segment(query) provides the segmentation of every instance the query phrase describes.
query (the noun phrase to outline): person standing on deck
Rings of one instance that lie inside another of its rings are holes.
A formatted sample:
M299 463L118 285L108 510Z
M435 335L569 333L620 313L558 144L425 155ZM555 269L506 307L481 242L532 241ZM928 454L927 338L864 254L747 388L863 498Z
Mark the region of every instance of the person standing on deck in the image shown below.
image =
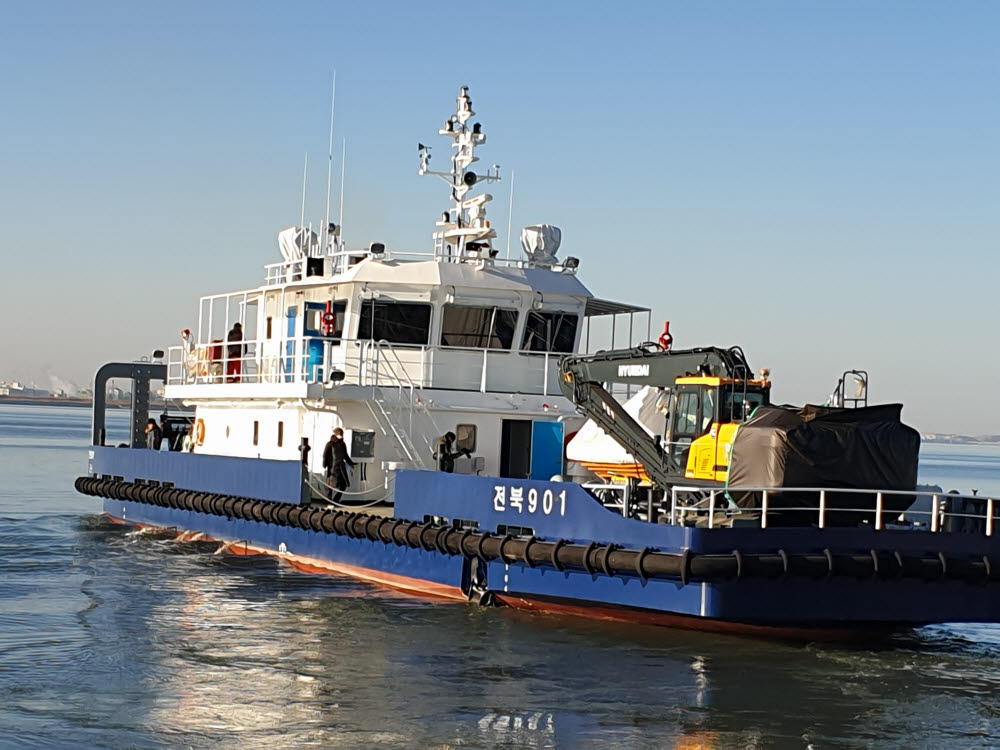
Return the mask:
M197 373L197 357L194 340L189 329L184 328L180 331L182 352L182 361L185 374L185 382L190 383L195 381Z
M241 364L244 348L242 344L243 337L241 323L235 322L226 339L230 342L227 349L226 382L239 382L241 377Z
M438 440L437 447L433 455L434 459L437 461L439 470L448 473L453 473L455 466L455 459L463 455L470 456L470 451L466 450L453 451L456 439L456 435L451 430Z
M330 502L338 503L349 484L349 478L347 472L347 466L353 467L355 463L348 454L347 446L343 438L343 429L338 427L334 430L330 440L325 446L323 456L323 465L326 475ZM336 492L330 487L331 481L336 488Z
M154 419L148 419L144 432L146 436L146 449L159 450L162 437L162 432Z

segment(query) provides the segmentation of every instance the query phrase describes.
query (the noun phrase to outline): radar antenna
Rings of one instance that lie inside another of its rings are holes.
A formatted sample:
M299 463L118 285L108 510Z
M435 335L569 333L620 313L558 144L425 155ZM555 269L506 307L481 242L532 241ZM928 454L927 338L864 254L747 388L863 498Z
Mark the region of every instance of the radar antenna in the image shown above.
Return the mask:
M435 225L442 229L433 233L435 244L435 257L455 262L470 259L492 260L498 253L491 245L497 234L486 218L486 205L493 197L486 192L470 197L465 197L478 183L500 181L499 165L494 165L484 174L469 170L469 166L480 160L474 155L475 147L485 143L486 137L479 122L468 125L468 120L475 115L466 85L459 89L455 113L446 120L438 134L451 138L455 152L451 157L452 166L449 172L429 170L428 165L431 158L430 147L418 143L419 163L418 175L435 175L448 184L453 205Z

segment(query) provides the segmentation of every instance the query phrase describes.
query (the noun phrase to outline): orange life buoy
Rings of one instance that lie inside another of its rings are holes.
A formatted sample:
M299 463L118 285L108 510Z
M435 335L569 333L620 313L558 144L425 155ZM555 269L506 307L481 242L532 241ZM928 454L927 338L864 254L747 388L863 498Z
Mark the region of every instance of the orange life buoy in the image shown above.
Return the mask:
M195 432L194 436L196 444L200 446L204 444L205 430L205 424L203 419L198 418L195 423Z

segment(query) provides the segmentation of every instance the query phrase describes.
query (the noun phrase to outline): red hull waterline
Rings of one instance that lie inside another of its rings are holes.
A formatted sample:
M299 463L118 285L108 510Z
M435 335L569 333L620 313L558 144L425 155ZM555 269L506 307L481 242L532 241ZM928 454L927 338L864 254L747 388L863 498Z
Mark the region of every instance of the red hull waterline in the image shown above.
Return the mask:
M837 641L866 640L898 631L902 628L888 625L857 625L838 627L823 626L819 627L750 624L624 607L619 607L575 600L552 600L495 593L495 601L509 608L553 615L578 617L593 620L643 625L652 625L705 632L752 636L801 641ZM240 542L226 543L196 532L177 532L178 541L220 541L227 553L238 555L268 555L282 560L302 572L345 576L423 598L466 602L467 598L460 588L415 578L308 557L293 555ZM112 523L139 528L166 528L131 522L105 514Z

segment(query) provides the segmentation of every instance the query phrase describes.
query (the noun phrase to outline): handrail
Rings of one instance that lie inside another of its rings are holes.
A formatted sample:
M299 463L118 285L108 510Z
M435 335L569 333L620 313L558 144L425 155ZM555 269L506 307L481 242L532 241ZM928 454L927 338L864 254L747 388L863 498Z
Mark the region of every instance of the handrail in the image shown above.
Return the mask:
M768 529L769 515L791 513L814 514L817 528L826 528L829 514L856 514L872 516L872 529L883 532L886 528L883 518L886 513L897 514L904 524L892 523L893 528L926 528L932 533L940 533L948 519L966 519L975 532L992 537L996 523L998 510L995 498L954 492L944 493L939 490L892 490L871 488L807 487L738 487L720 488L676 485L671 488L669 523L674 524L691 515L698 517L707 514L709 528L714 527L714 514L720 511L714 499L720 492L727 500L730 492L748 492L761 493L761 505L753 508L737 508L732 504L724 510L729 517L745 516L749 519L758 519L760 528ZM931 499L931 510L910 507L901 511L885 511L885 498L897 496L918 498L923 497ZM875 495L875 507L829 506L828 493L843 495ZM806 505L773 507L774 498L786 493L817 494L817 505ZM924 522L911 522L907 517L926 518ZM975 507L982 505L982 512L975 512ZM683 501L685 496L694 499L688 502Z
M446 388L451 390L517 392L547 395L557 392L550 381L557 375L552 354L498 349L428 345L394 345L384 340L332 338L309 334L292 338L252 338L234 342L217 339L187 347L178 345L167 348L167 385L243 383L331 383L331 373L343 372L346 376L337 382L347 385L374 385L380 365L387 385L396 385L400 379L411 388ZM229 347L238 345L243 349L240 357L228 357ZM229 372L232 363L240 363L235 372Z

